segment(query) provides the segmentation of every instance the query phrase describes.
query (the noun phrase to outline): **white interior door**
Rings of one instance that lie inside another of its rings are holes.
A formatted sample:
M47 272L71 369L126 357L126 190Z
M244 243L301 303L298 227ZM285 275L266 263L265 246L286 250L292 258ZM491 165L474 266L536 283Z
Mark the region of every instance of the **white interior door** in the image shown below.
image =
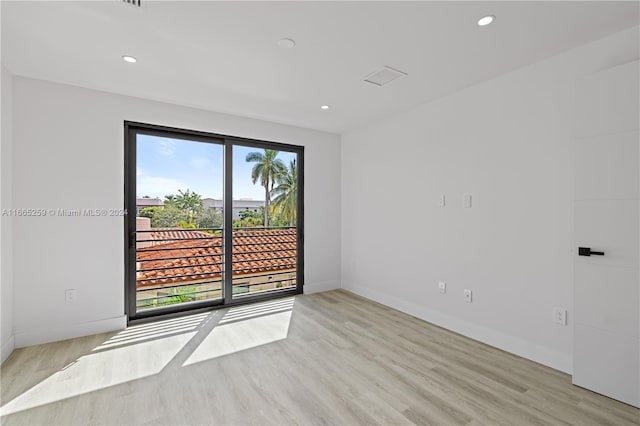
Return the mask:
M639 275L640 245L640 183L639 86L640 74L639 61L600 71L580 81L577 86L577 104L574 199L574 311L573 383L640 408L640 279ZM586 248L605 253L588 255ZM584 248L581 256L578 247Z

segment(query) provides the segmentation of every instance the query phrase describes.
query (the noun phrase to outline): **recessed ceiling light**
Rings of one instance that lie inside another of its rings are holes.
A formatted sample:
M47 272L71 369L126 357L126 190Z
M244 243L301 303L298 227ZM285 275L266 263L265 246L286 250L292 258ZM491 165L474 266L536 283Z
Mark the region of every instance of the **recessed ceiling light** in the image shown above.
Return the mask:
M286 49L290 49L294 47L295 47L296 43L293 39L288 38L279 39L277 43L280 48Z
M322 105L320 108L323 110L328 110L330 108L329 105Z
M487 15L478 20L477 25L480 26L486 26L490 24L495 20L495 16L491 15Z
M126 56L122 56L122 59L126 62L130 63L134 63L138 61L137 60L135 57L124 55Z

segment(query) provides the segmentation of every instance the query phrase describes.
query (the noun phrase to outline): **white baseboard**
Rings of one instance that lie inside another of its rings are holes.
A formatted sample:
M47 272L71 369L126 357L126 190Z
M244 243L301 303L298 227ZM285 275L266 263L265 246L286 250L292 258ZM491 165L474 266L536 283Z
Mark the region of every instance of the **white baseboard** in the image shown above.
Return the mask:
M4 362L13 351L15 348L15 340L13 335L10 335L5 341L1 343L0 352L0 364Z
M362 286L351 284L346 285L343 283L343 289L398 310L444 328L489 345L539 363L554 369L570 374L572 373L572 358L570 354L562 353L546 347L540 346L516 337L512 336L425 308L410 302Z
M15 333L15 347L20 348L40 344L80 337L96 334L125 329L127 324L126 315L116 317L65 326L60 326L56 328L46 328L35 330L24 331Z
M315 283L305 283L304 288L304 294L310 294L320 292L333 290L341 288L340 281L336 280L329 280L331 281L326 281Z

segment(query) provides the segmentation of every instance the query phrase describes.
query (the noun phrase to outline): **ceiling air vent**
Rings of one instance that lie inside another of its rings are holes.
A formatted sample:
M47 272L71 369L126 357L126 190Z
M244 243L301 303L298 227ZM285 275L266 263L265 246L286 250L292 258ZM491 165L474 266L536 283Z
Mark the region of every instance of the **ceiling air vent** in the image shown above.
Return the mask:
M142 0L122 0L123 3L129 5L137 7L141 7L141 4Z
M398 70L387 66L385 66L379 70L374 72L366 77L365 77L364 81L373 84L377 86L383 86L394 80L407 75L408 74Z

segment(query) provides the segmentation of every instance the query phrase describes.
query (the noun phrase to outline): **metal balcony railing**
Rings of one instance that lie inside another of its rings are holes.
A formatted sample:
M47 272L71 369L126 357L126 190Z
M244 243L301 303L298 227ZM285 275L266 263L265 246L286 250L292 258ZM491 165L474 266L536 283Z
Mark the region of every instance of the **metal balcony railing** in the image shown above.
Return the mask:
M137 305L140 309L207 299L218 299L223 297L224 257L224 248L221 228L197 228L193 229L167 228L152 228L136 231L136 277ZM267 228L234 228L232 232L232 279L234 296L244 296L262 292L288 289L296 286L297 246L297 229L293 227L271 227Z

